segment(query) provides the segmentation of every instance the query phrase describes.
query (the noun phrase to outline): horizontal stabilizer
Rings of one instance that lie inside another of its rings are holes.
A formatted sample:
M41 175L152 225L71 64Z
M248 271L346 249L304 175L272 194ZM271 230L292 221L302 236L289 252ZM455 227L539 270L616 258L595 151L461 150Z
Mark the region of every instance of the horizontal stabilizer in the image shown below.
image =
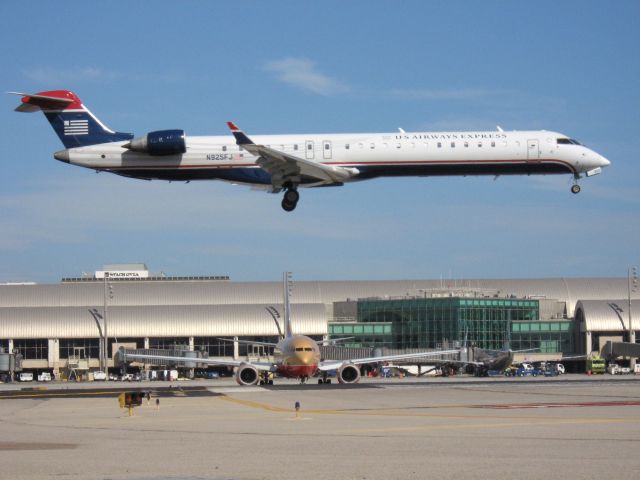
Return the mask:
M17 92L6 92L10 94L22 96L22 104L17 107L14 111L23 112L33 112L43 110L63 110L75 103L79 104L79 98L71 92L65 91L57 91L53 92L41 92L45 94L28 94Z

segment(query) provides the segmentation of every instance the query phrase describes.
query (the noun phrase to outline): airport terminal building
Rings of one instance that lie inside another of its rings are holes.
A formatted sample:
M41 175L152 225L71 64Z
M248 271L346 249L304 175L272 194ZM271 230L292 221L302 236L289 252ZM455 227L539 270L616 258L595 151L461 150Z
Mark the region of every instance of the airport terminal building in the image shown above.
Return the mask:
M341 281L296 281L293 285L291 298L294 333L309 335L316 339L348 338L346 346L397 349L436 349L471 344L484 348L499 349L507 345L514 350L539 349L529 357L557 358L600 351L606 341L628 341L630 325L636 331L640 330L640 318L633 312L640 312L640 293L631 291L630 300L627 278L550 278L546 279ZM109 367L114 368L114 355L120 346L127 348L200 350L212 357L249 358L269 356L268 346L243 343L236 340L276 342L282 330L282 282L235 282L224 276L178 277L150 273L144 264L109 265L94 275L64 279L56 284L0 284L0 347L5 352L19 352L23 358L23 369L36 371L47 370L63 376L71 369L98 369L104 330L108 339Z

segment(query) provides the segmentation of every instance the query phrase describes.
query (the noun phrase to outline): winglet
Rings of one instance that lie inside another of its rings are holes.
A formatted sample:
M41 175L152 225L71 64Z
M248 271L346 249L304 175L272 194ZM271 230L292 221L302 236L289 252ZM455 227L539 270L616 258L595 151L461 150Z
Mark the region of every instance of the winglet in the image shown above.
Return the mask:
M227 124L229 128L234 136L236 140L237 145L242 146L240 145L254 144L253 140L250 140L248 136L232 122L228 120Z

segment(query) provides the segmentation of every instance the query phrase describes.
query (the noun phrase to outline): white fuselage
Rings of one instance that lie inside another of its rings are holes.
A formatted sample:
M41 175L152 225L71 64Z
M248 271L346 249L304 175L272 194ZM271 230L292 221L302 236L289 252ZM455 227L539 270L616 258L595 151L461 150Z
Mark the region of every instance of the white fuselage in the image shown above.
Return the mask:
M569 173L577 177L585 173L599 173L599 168L609 165L609 161L601 155L559 133L544 131L490 131L486 132L436 132L360 134L260 135L251 137L254 142L305 160L350 169L355 174L347 181L353 181L388 176L548 174ZM259 159L237 145L232 136L186 137L186 153L177 155L155 156L128 150L121 146L127 142L115 142L68 149L62 159L56 153L56 158L84 167L145 179L184 180L216 179L255 185L271 185L271 177L255 162ZM302 179L299 186L315 186L315 182Z

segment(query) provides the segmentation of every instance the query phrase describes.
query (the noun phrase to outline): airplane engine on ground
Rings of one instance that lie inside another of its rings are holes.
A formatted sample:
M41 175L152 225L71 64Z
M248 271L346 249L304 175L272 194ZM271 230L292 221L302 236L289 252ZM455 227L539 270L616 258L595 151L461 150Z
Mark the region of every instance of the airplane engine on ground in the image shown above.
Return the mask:
M348 365L345 365L337 371L337 376L339 383L357 383L360 378L360 371L358 367L349 363Z
M256 368L248 364L243 364L238 366L236 370L235 377L238 384L245 386L256 385L259 379L259 373Z
M180 154L186 152L186 147L185 134L184 130L164 130L151 132L143 137L136 138L123 145L123 147L136 152L147 153L154 156L158 156Z

